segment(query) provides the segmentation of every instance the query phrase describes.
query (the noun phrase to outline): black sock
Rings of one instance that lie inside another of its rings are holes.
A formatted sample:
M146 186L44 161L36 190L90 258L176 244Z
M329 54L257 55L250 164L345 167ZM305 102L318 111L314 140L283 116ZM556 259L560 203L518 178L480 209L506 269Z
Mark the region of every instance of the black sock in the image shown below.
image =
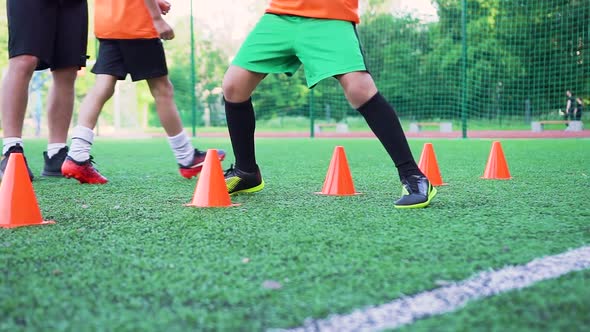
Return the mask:
M406 138L398 118L393 108L384 98L380 93L378 93L358 109L365 119L370 128L380 141L390 156L398 170L400 179L412 175L422 175L413 157Z
M225 100L225 108L227 124L234 154L236 160L235 167L246 172L253 172L257 170L255 155L254 132L255 134L255 115L252 103L251 98L246 101L239 103L233 103Z

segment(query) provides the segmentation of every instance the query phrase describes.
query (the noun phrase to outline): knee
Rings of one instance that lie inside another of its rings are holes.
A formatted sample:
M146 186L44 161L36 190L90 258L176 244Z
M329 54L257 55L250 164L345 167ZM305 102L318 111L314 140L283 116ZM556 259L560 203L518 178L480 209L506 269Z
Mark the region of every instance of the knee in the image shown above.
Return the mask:
M76 79L77 77L78 69L74 67L71 68L54 70L56 71L53 72L53 76L55 84L60 84L65 86L69 86L73 87Z
M53 88L58 91L72 93L74 92L75 83L77 76L77 70L57 70L53 72L53 81L54 83Z
M108 100L109 99L114 95L115 85L113 84L108 84L104 83L102 84L96 84L93 89L94 96L104 101Z
M238 79L234 77L229 77L226 75L222 83L222 90L224 98L227 101L235 103L240 103L246 101L251 97L252 91L248 85L248 83L244 84L244 81L248 82L247 78L246 80Z
M378 91L376 86L371 76L366 72L354 72L345 75L339 78L345 94L349 102L354 108L358 108L372 98Z
M156 101L160 100L164 100L173 99L174 97L174 89L173 85L169 79L159 81L157 84L153 84L150 88L151 93L154 98Z
M224 77L224 79L222 83L222 89L223 95L226 101L234 102L238 102L243 101L241 96L239 92L239 86L235 81L230 79L226 77Z
M101 96L102 94L103 99L107 100L111 98L114 94L115 90L115 86L104 86L100 91Z
M372 79L363 79L350 86L349 94L357 98L366 99L365 101L369 99L378 92L375 84Z
M346 96L351 105L355 108L357 108L361 106L371 99L378 91L376 87L372 82L370 83L361 81L356 84L351 84L345 92Z
M10 59L9 64L16 71L30 75L34 72L38 64L38 58L34 56L30 55L21 55Z

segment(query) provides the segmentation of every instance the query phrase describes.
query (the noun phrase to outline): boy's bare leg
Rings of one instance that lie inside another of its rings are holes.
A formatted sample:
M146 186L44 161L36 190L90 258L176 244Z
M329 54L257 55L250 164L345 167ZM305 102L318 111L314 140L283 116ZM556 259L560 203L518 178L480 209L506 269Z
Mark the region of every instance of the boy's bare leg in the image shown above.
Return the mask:
M67 146L67 136L73 112L75 93L74 87L77 75L78 67L61 68L52 71L53 80L53 84L50 90L47 102L48 106L48 121L49 135L47 149L44 153L44 167L42 173L43 176L61 176L61 167L68 151Z
M9 66L2 89L1 102L2 121L4 133L3 141L2 158L0 162L0 179L2 178L7 165L8 161L5 157L10 149L19 144L22 148L23 143L22 138L23 125L28 101L28 87L34 71L39 60L35 57L30 55L22 55L14 57L9 60ZM34 177L31 171L27 166L28 174L32 181ZM13 150L10 152L22 152L22 150Z
M78 118L78 126L83 126L87 128L94 129L98 120L100 114L105 103L113 96L117 78L111 75L97 74L95 84L85 97L80 107L80 112Z
M4 141L3 154L11 147L18 143L22 145L22 136L23 126L28 100L28 90L29 84L38 62L37 57L29 55L21 55L10 59L7 73L3 84L1 100L2 120Z
M116 77L110 75L98 74L96 78L95 84L85 97L81 105L77 125L74 129L72 135L72 144L68 155L73 159L79 162L83 162L89 159L91 146L94 140L94 135L93 130L95 127L104 104L112 97L117 79Z
M354 109L358 109L377 94L378 90L370 74L366 72L352 72L337 77L344 91L346 98Z
M98 118L105 103L112 97L117 78L111 75L97 74L95 84L85 97L80 108L78 124L74 129L72 135L72 142L68 156L62 166L61 171L63 175L68 178L74 178L81 183L98 184L104 184L109 181L97 171L92 164L92 160L90 156L91 147L94 141L94 134L93 130L96 125Z
M378 91L370 74L366 72L352 72L338 77L347 98L351 104L362 114L370 128L380 141L390 156L396 167L401 181L405 189L406 193L393 204L397 208L419 208L428 206L432 198L436 195L436 191L418 167L413 157L399 119L393 108Z
M48 117L49 139L49 143L65 143L67 140L67 135L71 120L73 111L75 95L74 87L77 75L78 67L71 67L69 68L59 69L52 71L53 80L53 84L48 97Z
M415 162L399 120L393 108L383 97L378 91L372 78L368 72L363 72L359 71L345 74L337 77L350 104L362 114L371 129L383 145L397 168L401 179L411 175L422 175Z
M223 81L223 90L225 102L226 119L235 158L235 168L230 168L225 175L227 189L230 194L241 193L250 193L257 192L263 189L265 185L259 168L257 164L255 153L255 133L256 121L251 96L258 84L265 78L266 74L253 72L233 65L228 68Z
M170 145L177 161L180 166L188 169L187 173L182 175L190 178L193 174L196 175L197 169L191 170L194 166L200 171L201 156L196 156L194 147L190 139L184 130L180 116L178 112L176 104L174 100L174 88L167 75L161 77L149 79L147 81L151 92L156 104L156 109L161 123L167 134ZM194 160L199 158L199 162Z
M234 103L239 103L247 101L251 96L253 92L261 81L266 77L266 74L252 72L237 66L231 65L226 72L223 81L222 89L225 100Z
M149 79L147 80L151 93L154 98L156 105L156 110L161 123L169 137L173 137L184 131L174 98L174 89L172 84L167 76L161 76L161 77Z
M251 99L251 95L260 82L265 78L266 74L252 72L237 66L231 65L226 73L223 82L223 91L225 102L226 119L235 158L235 167L240 170L248 173L257 172L258 168L255 155L255 144L254 140L255 126L255 115Z

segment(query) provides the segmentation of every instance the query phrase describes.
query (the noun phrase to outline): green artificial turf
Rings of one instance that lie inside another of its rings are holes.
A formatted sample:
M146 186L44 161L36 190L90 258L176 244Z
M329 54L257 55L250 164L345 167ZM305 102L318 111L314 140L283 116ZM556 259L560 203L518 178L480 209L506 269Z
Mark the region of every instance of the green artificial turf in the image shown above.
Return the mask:
M410 142L417 160L424 142L433 142L443 179L446 183L428 209L400 211L392 207L401 190L397 173L385 151L376 139L257 139L258 160L267 186L262 192L231 198L240 207L207 209L184 207L192 198L197 180L182 179L165 139L131 140L98 139L92 152L99 170L111 181L105 186L79 185L76 180L38 178L33 182L43 217L56 220L55 225L0 230L0 330L140 330L144 331L229 330L256 330L300 326L307 317L320 318L386 302L437 287L440 281L461 280L484 270L525 263L533 259L590 244L590 156L590 140L502 140L513 180L481 180L491 145L490 140L414 140ZM344 145L357 191L364 194L351 197L327 197L313 194L321 190L335 145ZM510 315L515 308L532 314L545 304L545 287L531 288L531 303L509 294L501 296L513 305L491 309ZM587 273L563 289L580 310L590 312L587 293L577 291ZM25 148L30 165L36 174L41 172L44 141L27 141ZM217 147L232 151L227 139L196 139L198 148ZM482 310L471 310L480 324L502 324ZM450 314L440 321L454 329L469 328ZM561 327L548 318L542 326L549 328ZM231 151L223 165L226 169L233 160ZM486 307L495 300L482 300L476 305ZM567 305L552 314L569 314ZM548 297L547 301L558 301L558 296Z
M590 325L590 316L588 312L590 305L590 271L586 270L582 272L575 272L554 280L544 281L525 289L512 291L495 297L473 302L463 309L456 312L423 320L398 330L402 332L417 331L582 331L587 330Z

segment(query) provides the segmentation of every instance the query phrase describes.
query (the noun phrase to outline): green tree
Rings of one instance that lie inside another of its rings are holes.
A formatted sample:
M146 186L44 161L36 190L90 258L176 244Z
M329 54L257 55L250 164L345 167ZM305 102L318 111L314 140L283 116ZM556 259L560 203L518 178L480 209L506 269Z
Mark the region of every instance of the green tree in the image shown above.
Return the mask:
M219 107L221 100L220 88L225 70L229 61L227 56L210 41L203 39L197 33L195 43L195 50L196 86L192 86L191 73L191 51L187 44L190 39L190 21L185 21L175 26L176 36L174 40L165 43L165 47L169 70L169 77L175 88L175 100L184 125L189 127L192 123L192 93L197 97L197 126L203 126L203 112L206 107L211 111L211 125L222 125L224 120L223 110ZM150 125L159 125L155 111L155 107L152 102L150 106Z
M569 89L588 94L588 36L590 28L590 5L587 1L565 0L520 1L516 0L468 0L467 4L468 86L469 114L474 117L497 118L512 116L521 117L530 111L534 117L553 113L563 103L565 90ZM461 0L435 0L440 20L430 28L435 45L426 60L429 76L435 75L451 84L440 87L444 90L439 101L455 114L459 114L460 88L461 56ZM446 88L452 85L452 90ZM426 78L429 83L433 80Z
M253 95L253 102L256 109L257 119L269 119L286 116L306 116L308 102L307 98L309 91L305 82L304 71L300 70L292 77L282 74L272 74L267 76L261 83Z

